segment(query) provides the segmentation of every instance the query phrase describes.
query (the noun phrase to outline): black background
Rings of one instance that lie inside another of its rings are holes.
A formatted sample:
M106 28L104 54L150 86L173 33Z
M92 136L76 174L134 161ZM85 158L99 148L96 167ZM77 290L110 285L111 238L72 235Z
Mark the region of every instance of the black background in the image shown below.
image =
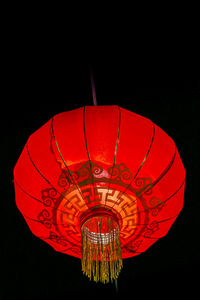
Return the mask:
M200 82L191 60L188 66L178 50L173 53L156 51L152 49L144 50L139 55L129 50L127 45L123 44L123 50L119 49L119 42L112 45L112 50L106 43L102 45L101 39L96 45L92 43L86 48L82 41L71 48L71 42L64 43L62 38L55 35L46 37L46 31L36 35L32 29L25 30L20 34L13 29L11 41L6 49L5 61L6 65L3 84L5 89L4 99L1 114L1 214L3 223L1 229L1 246L2 272L1 287L2 299L23 299L69 299L76 296L86 299L111 298L159 298L165 296L169 297L188 294L192 298L198 290L199 264L199 253L200 249L199 236L199 144ZM174 139L186 170L185 204L182 211L167 235L142 254L124 261L124 267L119 277L117 296L114 284L103 285L91 282L81 274L80 260L57 252L32 234L16 206L12 174L14 166L29 136L57 113L92 104L92 98L89 71L89 64L93 69L98 105L117 105L149 118Z

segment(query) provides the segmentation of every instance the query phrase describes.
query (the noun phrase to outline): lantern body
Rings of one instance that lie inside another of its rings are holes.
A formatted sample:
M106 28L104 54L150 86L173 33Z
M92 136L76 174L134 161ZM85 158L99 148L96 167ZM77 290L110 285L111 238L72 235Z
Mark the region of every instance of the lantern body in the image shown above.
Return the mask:
M81 227L92 217L104 216L108 214L116 221L119 227L122 259L137 255L145 251L160 238L165 236L181 211L184 197L185 171L176 146L172 139L161 129L150 120L117 106L87 106L81 108L56 115L37 131L30 136L14 169L14 177L16 201L17 206L23 215L31 231L38 237L49 244L57 251L80 258L82 258L82 242Z

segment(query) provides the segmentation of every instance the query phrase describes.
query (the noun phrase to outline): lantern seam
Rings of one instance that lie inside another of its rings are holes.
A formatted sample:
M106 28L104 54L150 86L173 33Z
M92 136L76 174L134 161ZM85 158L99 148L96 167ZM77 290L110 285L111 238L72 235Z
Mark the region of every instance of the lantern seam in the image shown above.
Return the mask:
M14 183L20 188L23 193L27 195L34 200L39 202L45 206L43 207L49 207L54 208L54 206L48 205L48 206L44 204L45 203L41 200L33 196L26 191L17 183L16 179L14 179ZM65 211L61 210L58 208L55 210L65 213ZM72 214L71 215L79 219L81 219ZM67 198L63 197L69 202L70 204L70 202ZM64 195L59 194L62 196ZM57 192L59 193L58 190Z
M27 141L26 147L29 158L31 162L37 171L42 177L43 179L47 181L47 183L53 187L54 188L51 184L49 180L42 174L36 166L34 162L33 161L28 148L28 143Z
M167 233L162 236L158 237L155 237L145 236L145 234L140 235L139 238L144 237L142 238L148 239L152 239L159 240L161 238L165 237L166 235L169 231L171 227L170 227L167 232ZM174 216L164 220L156 222L156 224L166 222L170 220L175 219L177 218L181 211L180 209L179 213ZM146 226L147 226L151 224L152 223L149 223L145 224L140 224ZM121 242L122 247L121 248L125 247L126 244L124 244ZM132 238L130 237L134 236L134 233L132 236L131 234L129 238Z
M76 244L70 240L66 238L69 236L67 235L68 236L63 236L59 231L60 237L64 238L62 239L64 240L69 243L69 244L79 248L80 251L81 247L82 246L77 246L77 244ZM42 222L38 220L34 219L33 219L29 217L24 214L23 215L24 219L28 219L34 222L41 223L42 225ZM37 235L34 233L38 238L47 239L51 240L51 238L47 236L41 236ZM31 227L29 224L29 228L31 231L32 233ZM81 242L80 243L81 245Z
M92 174L92 164L90 155L88 146L87 141L86 131L85 120L85 107L84 105L83 112L83 125L84 137L86 149L90 165L91 173ZM95 195L94 180L93 176L91 176L92 183L93 187L93 192Z
M28 154L30 160L34 167L44 180L54 189L56 189L54 190L68 201L71 202L64 196L63 195L63 194L58 191L51 183L39 170L36 166L31 157L28 149L28 144L27 142L26 147Z
M66 239L64 236L60 235L61 238L62 236L62 240L70 244L70 246L75 247L76 247L78 246L74 243ZM53 239L50 237L43 236L39 236L35 234L33 235L35 235L39 238L46 240L51 240L53 243ZM61 251L68 251L69 250L69 246L68 248L65 248ZM65 246L64 246L62 247L67 247ZM60 243L59 245L61 245Z
M176 145L175 146L175 152L168 166L154 182L153 182L151 187L146 189L145 192L145 193L149 191L151 189L165 176L172 166L174 162L177 150ZM123 194L124 194L128 187L127 187L120 197L113 206L112 208L114 207L116 203L120 200ZM130 186L130 184L131 184L133 180L132 180L128 186ZM147 210L143 210L142 212L144 212L148 210L147 208ZM144 191L142 191L141 196L143 192ZM184 181L185 183L185 178Z
M166 219L158 221L156 221L154 222L161 224L159 223L163 223L166 222L175 218L178 218L176 217L180 214L181 210L178 213L172 217L169 217ZM41 223L42 225L42 222L40 220L34 219L24 214L23 215L24 217L31 220L35 222ZM137 223L133 226L129 226L129 227L140 226L146 226L152 224L150 223ZM51 222L54 225L61 225L56 223L55 223ZM133 234L129 236L129 238L135 235Z
M38 219L39 220L35 219L34 219L30 217L23 213L24 217L33 221L43 224L43 222ZM55 223L49 219L49 222L51 222L51 224L55 226L59 225L63 225L60 223ZM70 224L72 223L67 223L66 221L66 224Z
M121 111L119 105L118 107L118 115L119 121L118 126L118 130L116 142L114 156L112 169L111 173L111 177L109 181L108 189L106 194L105 205L106 205L108 195L110 188L110 183L112 179L113 170L115 165L116 160L117 150L119 142L119 138L121 123Z
M148 150L139 168L134 177L131 181L127 186L123 192L122 193L119 199L113 204L112 208L114 207L121 198L132 183L133 181L136 177L144 164L147 158L153 143L155 134L155 125L152 121L153 127L153 132L151 142Z
M172 166L175 160L176 155L177 151L176 144L175 147L175 151L173 156L168 166L161 174L152 184L154 186L166 175ZM146 191L147 192L149 189L146 190Z
M164 201L162 201L162 203L166 203L167 202L177 194L184 185L185 181L185 178L183 182L178 189L169 197ZM148 208L148 209L140 211L139 213L141 213L149 210L157 206L157 205L153 206ZM130 216L133 216L137 214L137 213L129 215L128 215L123 218L124 219Z
M176 152L176 148L177 149L175 144L175 151L173 156L169 164L165 170L160 174L162 175L159 175L157 179L153 182L151 187L146 189L145 192L145 193L149 191L152 188L165 176L172 166L174 162L177 150ZM133 180L132 180L128 186L130 186L130 184L131 184ZM126 187L126 189L125 192L127 189ZM142 190L142 192L141 195L143 192Z
M53 125L54 118L52 118L51 126L52 132L56 146L62 160L64 164L68 171L72 181L76 187L82 197L83 201L84 200L86 199L84 198L82 192L79 187L73 179L73 178L69 169L59 148L57 141L55 137ZM85 203L87 203L86 200ZM88 209L90 209L89 206Z
M83 112L83 122L84 136L85 144L88 157L88 158L90 162L91 165L91 160L88 147L86 134L85 119L85 107L84 105Z
M144 159L141 164L138 170L133 179L134 180L137 176L139 172L143 166L148 156L148 154L149 154L154 140L155 134L155 125L152 121L153 127L153 131L151 143L147 152L146 157L145 155Z
M180 212L180 210L177 215L174 216L163 220L157 221L155 222L158 223L166 222L178 216ZM24 217L33 221L43 224L42 221L35 219L32 218L23 213ZM130 224L129 227L141 226L145 226L151 224L149 223L135 223L135 224L131 226ZM55 223L51 221L52 225L63 225L60 223ZM69 224L71 224L70 222ZM131 238L131 235L130 236Z
M17 183L16 179L14 179L14 183L21 189L21 191L33 199L39 202L44 205L43 201L38 199L38 198L35 197L31 195L27 192Z

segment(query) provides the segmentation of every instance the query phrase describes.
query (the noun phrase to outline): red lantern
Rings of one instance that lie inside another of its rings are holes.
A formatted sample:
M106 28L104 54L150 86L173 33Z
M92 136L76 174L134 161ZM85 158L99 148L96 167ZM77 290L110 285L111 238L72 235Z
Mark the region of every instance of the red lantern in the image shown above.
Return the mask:
M88 106L58 114L30 136L14 169L14 178L16 198L16 203L31 230L35 235L49 244L57 251L82 259L82 270L92 280L106 282L117 278L122 266L122 260L139 254L145 251L160 238L165 236L181 211L183 205L185 178L185 171L175 144L171 138L161 129L149 120L132 112L117 106Z

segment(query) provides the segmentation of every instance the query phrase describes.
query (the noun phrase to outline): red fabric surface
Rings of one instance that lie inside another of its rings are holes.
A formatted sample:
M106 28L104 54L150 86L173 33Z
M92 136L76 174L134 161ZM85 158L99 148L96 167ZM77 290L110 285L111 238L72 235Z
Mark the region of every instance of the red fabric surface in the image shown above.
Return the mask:
M142 253L161 237L165 236L176 219L183 206L185 179L185 171L180 156L173 140L161 129L151 121L125 109L115 106L87 106L71 111L64 112L55 116L33 134L29 138L14 169L14 176L16 200L17 206L23 215L29 227L34 234L52 246L55 250L81 258L81 230L82 220L93 214L98 214L105 211L110 212L118 221L120 228L120 234L123 259Z

